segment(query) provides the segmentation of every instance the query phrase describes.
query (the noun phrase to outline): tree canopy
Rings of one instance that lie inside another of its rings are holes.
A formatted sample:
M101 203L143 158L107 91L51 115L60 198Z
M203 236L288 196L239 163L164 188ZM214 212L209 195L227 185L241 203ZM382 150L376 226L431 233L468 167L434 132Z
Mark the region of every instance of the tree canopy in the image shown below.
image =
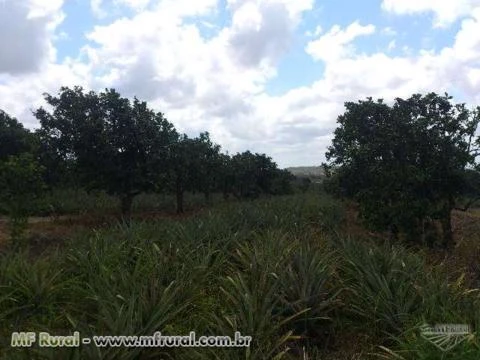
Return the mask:
M221 147L211 141L209 133L205 132L194 138L179 134L162 113L151 110L146 103L134 98L133 102L111 89L98 93L92 91L86 92L82 87L62 87L57 95L44 94L45 99L51 110L42 107L34 112L42 127L35 133L39 137L40 160L50 170L47 181L51 184L57 184L67 179L84 188L103 190L120 198L123 215L129 215L134 197L142 192L156 192L162 189L172 190L177 195L177 212L183 212L183 195L185 191L202 191L208 200L212 191L234 192L241 198L257 196L261 193L270 194L288 192L288 174L279 171L276 164L267 156L247 152L231 157L221 153Z
M35 140L31 132L24 128L24 127L16 118L10 117L7 113L0 109L0 161L6 160L10 155L20 155L20 154L33 151L35 143Z
M162 113L156 113L148 108L147 104L135 98L133 102L111 89L98 94L92 91L86 93L81 87L70 88L62 87L57 97L45 93L45 100L53 109L52 113L40 107L35 113L41 124L40 136L42 144L65 161L74 160L75 170L84 186L90 189L101 189L120 197L122 202L122 213L129 214L134 196L144 191L153 191L158 185L159 174L166 165L168 147L175 142L177 135L173 125L167 121Z
M248 151L232 156L230 163L231 169L230 178L232 191L237 198L257 198L260 194L289 193L290 187L280 184L288 178L288 172L279 170L277 165L271 158L264 154L253 153Z
M455 201L463 192L466 176L466 170L475 166L475 155L478 150L475 134L480 118L478 109L473 111L468 110L464 104L453 104L449 95L440 96L434 93L424 95L416 94L407 99L397 98L391 106L380 100L374 101L371 97L357 102L346 102L346 112L337 118L338 127L335 131L333 141L326 154L327 161L326 168L328 174L335 174L335 181L343 194L354 198L359 202L361 215L369 225L382 229L391 229L395 234L399 229L410 233L414 237L421 234L425 219L435 219L441 221L443 232L443 246L448 247L453 245L451 222L451 211L455 206Z

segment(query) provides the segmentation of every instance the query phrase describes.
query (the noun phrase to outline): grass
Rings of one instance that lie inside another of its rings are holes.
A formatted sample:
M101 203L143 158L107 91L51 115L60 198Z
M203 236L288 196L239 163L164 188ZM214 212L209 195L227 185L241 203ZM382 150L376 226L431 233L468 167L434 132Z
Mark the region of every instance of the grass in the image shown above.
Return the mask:
M116 197L109 195L102 191L94 191L90 192L80 189L54 189L43 196L40 202L39 208L36 212L37 215L44 216L79 215L83 215L88 214L96 216L107 214L118 213L120 208L120 200ZM163 211L171 212L175 210L176 205L175 200L175 196L171 194L150 194L142 193L134 198L132 206L132 211L136 212ZM185 193L185 203L186 211L206 206L207 202L203 194L199 193ZM212 194L211 202L220 202L222 198L222 194Z
M235 203L218 202L212 207L184 218L161 218L132 222L129 226L119 222L76 234L64 240L60 247L55 241L43 253L31 247L22 251L5 250L0 257L0 359L318 359L441 359L469 359L480 358L475 334L446 355L418 334L421 323L466 323L477 329L480 324L480 305L478 293L462 270L452 276L447 262L428 262L428 253L385 242L345 234L350 219L344 205L319 192ZM12 331L46 331L58 335L79 331L82 336L105 335L150 335L159 330L165 335L185 335L193 330L199 335L233 335L236 330L253 338L251 348L97 348L92 345L71 349L13 348L8 345ZM66 212L75 212L73 204L64 207ZM114 203L105 202L105 211Z

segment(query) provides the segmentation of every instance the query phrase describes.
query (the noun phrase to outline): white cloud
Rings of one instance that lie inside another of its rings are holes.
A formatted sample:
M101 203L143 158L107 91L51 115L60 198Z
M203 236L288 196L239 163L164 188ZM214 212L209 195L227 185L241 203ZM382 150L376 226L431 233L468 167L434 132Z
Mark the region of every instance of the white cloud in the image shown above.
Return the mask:
M258 6L268 6L274 4L279 4L285 7L288 11L291 17L296 18L296 20L300 20L298 18L304 11L312 9L314 4L314 0L227 0L227 5L232 11L236 11L239 7L243 6L247 2L253 3Z
M195 24L186 24L185 17L196 16L196 21L201 22L203 16L214 14L218 5L216 0L204 0L196 2L194 7L188 0L163 0L149 10L139 13L130 19L124 18L105 26L97 26L87 36L96 46L86 46L84 50L96 75L92 87L99 88L112 85L128 96L136 95L149 101L167 113L181 131L209 130L216 139L223 140L233 149L240 150L245 148L244 142L258 140L267 132L268 124L262 123L255 115L255 97L263 92L267 81L276 74L275 65L288 50L293 34L303 12L312 5L312 1L293 2L284 0L248 1L230 5L232 16L231 26L222 29L212 38L205 40Z
M102 6L103 0L91 0L90 2L90 6L92 11L94 15L100 18L105 17L107 14L107 12L102 9Z
M38 127L38 123L33 117L31 112L44 104L43 93L48 92L54 95L62 85L70 86L77 85L88 87L90 80L91 82L90 68L72 60L68 60L62 64L48 64L43 67L41 73L12 75L4 74L0 74L0 108L10 114L17 117L21 121L29 128Z
M37 14L33 21L36 30L16 35L29 43L27 54L36 53L38 61L24 65L26 52L7 54L13 59L7 67L4 53L0 58L0 107L31 126L35 123L28 111L42 105L42 92L55 93L61 85L80 85L97 90L107 87L115 87L125 96L137 95L157 110L164 112L179 130L194 135L206 130L231 153L247 149L268 153L283 166L321 163L326 148L330 143L337 116L343 112L343 103L370 96L391 99L397 96L408 96L415 92L449 90L463 97L457 100L480 103L480 9L473 9L468 18L463 20L451 46L437 51L416 51L410 49L401 55L379 52L366 54L353 46L358 37L378 35L375 26L355 22L345 27L335 26L323 33L319 25L313 38L304 38L308 43L305 50L314 60L321 60L324 73L309 86L295 87L280 96L266 94L267 83L276 75L278 62L287 54L299 28L303 13L312 9L314 0L228 0L228 9L231 13L231 24L223 27L218 22L213 34L205 38L197 25L207 20L210 24L219 12L220 1L216 0L165 0L141 4L128 0L123 0L139 7L130 18L124 17L91 29L87 35L90 43L82 48L78 58L57 62L52 41L62 33L55 34L55 25L61 18L61 9L58 5L35 10ZM395 41L393 28L378 29L382 43L390 41L389 48L397 47ZM14 6L18 23L25 27L31 7ZM7 19L2 26L18 31L18 24ZM30 38L37 39L42 46L37 47L28 42ZM111 5L120 0L109 0Z
M264 60L268 66L274 65L279 58L288 51L290 44L294 24L285 5L281 3L267 2L259 6L253 2L246 2L236 10L232 18L232 27L226 30L226 36L227 36L232 57L238 61L242 66L249 67L256 67Z
M319 25L317 25L315 29L316 30L311 31L311 30L306 31L305 35L308 37L316 37L320 35L323 31L323 28Z
M382 7L386 11L401 15L405 15L421 13L432 13L435 15L434 26L439 27L444 27L449 25L458 19L470 15L471 12L476 6L480 6L480 0L383 0Z
M259 67L273 75L272 69L278 61L290 48L294 32L300 20L302 13L311 9L313 5L313 0L228 0L227 3L232 12L232 27L224 29L220 37L224 36L227 39L230 55L237 63L246 68Z
M0 73L15 74L34 72L38 71L49 61L53 60L55 56L55 50L52 43L55 28L63 21L63 15L61 12L62 0L53 0L47 3L36 0L19 0L15 1L7 1L1 4L0 19L1 28L0 35L0 47L2 51L0 58Z
M435 90L440 91L448 90L453 88L460 89L464 96L464 100L474 102L479 100L480 84L472 80L469 74L476 74L480 66L480 8L472 12L472 18L463 20L452 47L447 47L436 53L432 51L422 51L415 55L411 54L406 54L402 56L390 57L383 53L376 53L369 56L355 53L340 52L341 56L331 57L326 57L326 68L324 76L320 83L324 87L328 87L328 93L338 94L345 98L357 99L366 96L379 96L389 98L396 96L407 96L414 92ZM315 53L311 53L314 58L319 56Z
M139 11L143 10L144 9L148 6L151 1L152 0L114 0L114 3L123 5L127 6L132 9Z
M65 18L62 10L63 0L53 0L49 1L37 0L21 0L19 1L8 1L0 5L0 22L2 30L0 34L0 48L5 49L0 57L0 108L15 116L29 127L39 126L37 122L33 117L31 111L44 104L42 93L47 92L55 93L63 85L72 85L77 84L87 86L91 79L90 68L86 65L71 59L67 59L62 63L57 63L56 52L54 41L62 39L65 35L61 32L56 33L57 28ZM14 38L16 43L11 43Z
M93 13L98 17L105 17L108 13L105 8L113 8L117 10L122 7L126 7L138 13L140 13L149 9L155 9L164 13L170 17L195 16L205 15L209 11L216 9L218 0L198 0L194 1L184 0L158 0L154 1L150 0L90 0L90 5Z
M150 0L90 0L90 7L94 15L98 18L106 18L110 11L105 8L111 9L114 8L125 7L138 12L142 11L147 8L152 1Z
M218 6L219 0L198 0L194 1L188 0L160 0L155 8L158 13L162 13L169 17L198 17L207 15L211 14L216 11Z
M60 11L63 5L64 0L51 0L47 1L41 0L28 0L27 2L29 10L28 18L41 18L48 17ZM25 1L15 1L20 4Z
M381 33L386 36L395 36L397 35L397 31L392 28L387 26L381 30Z
M292 165L300 163L295 159L303 159L304 163L317 164L323 160L323 155L331 140L331 133L334 128L337 116L343 112L343 102L348 101L355 101L369 96L383 98L390 101L397 97L408 97L413 93L434 91L441 93L445 91L454 92L459 96L455 100L476 104L480 103L480 10L472 12L472 19L464 19L452 47L447 47L438 53L423 51L415 55L391 56L381 53L366 55L356 52L343 50L347 43L355 38L355 34L369 32L356 26L358 32L338 27L326 34L340 34L340 42L324 41L321 47L311 47L311 56L317 59L321 58L325 63L325 74L312 85L294 89L281 96L264 99L257 104L258 111L264 116L270 115L271 132L268 137L269 141L267 148L287 165ZM335 56L323 56L325 50L332 50L331 44L339 44L333 51Z
M389 50L387 51L391 51L395 49L396 47L396 40L391 40L388 45L387 49Z
M354 48L351 44L358 36L372 35L375 31L375 26L370 24L365 26L362 25L357 21L348 26L344 31L337 25L333 26L330 31L316 40L310 42L307 47L306 51L316 60L330 61L344 57L354 53Z

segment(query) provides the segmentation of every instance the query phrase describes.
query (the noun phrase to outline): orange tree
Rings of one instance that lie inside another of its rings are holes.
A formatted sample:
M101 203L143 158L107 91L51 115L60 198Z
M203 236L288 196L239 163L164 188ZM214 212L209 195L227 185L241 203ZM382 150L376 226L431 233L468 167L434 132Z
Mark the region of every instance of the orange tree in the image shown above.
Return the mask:
M418 239L427 218L439 220L443 230L443 247L450 248L454 245L451 222L451 212L465 188L468 169L474 168L480 140L475 141L475 133L480 119L479 110L469 111L464 104L453 104L449 95L440 96L434 93L423 95L416 94L407 99L397 98L391 106L380 100L374 101L371 97L364 101L346 102L346 112L338 117L338 126L334 133L334 139L326 154L327 163L325 167L329 176L335 175L333 183L345 195L356 199L360 206L360 213L367 224L379 229L390 229L395 235L400 231L410 233L412 239Z

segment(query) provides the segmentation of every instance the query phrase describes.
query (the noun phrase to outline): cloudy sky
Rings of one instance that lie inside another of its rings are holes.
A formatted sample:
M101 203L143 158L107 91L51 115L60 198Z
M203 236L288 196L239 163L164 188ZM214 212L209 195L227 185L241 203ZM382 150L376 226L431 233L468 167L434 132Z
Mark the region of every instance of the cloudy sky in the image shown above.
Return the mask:
M89 89L116 88L125 96L146 100L156 110L164 112L177 129L192 136L206 130L230 153L248 149L269 154L281 166L316 165L324 161L324 152L331 140L336 118L343 110L343 103L371 96L389 99L425 91L449 92L457 101L480 105L480 0L100 0L0 0L0 108L17 118L30 128L39 126L30 111L41 105L43 92L56 93L61 86L81 85Z

